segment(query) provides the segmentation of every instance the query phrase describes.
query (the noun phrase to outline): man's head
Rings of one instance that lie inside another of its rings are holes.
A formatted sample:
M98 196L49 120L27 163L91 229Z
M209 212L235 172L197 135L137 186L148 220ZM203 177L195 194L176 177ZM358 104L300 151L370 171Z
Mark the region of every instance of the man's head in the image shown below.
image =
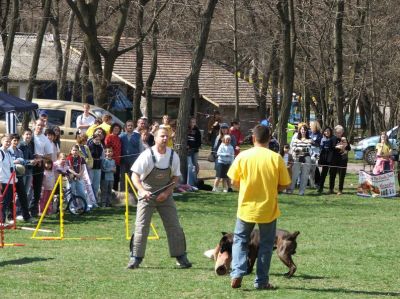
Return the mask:
M253 129L253 133L252 135L254 144L258 143L259 144L264 145L268 144L268 143L270 139L270 128L262 125L256 125Z
M132 133L134 129L134 124L133 120L128 120L127 122L126 120L125 127L125 131L128 133Z
M11 136L8 134L4 135L1 139L1 144L3 148L3 149L7 150L10 147L11 143Z
M32 130L28 128L26 129L25 129L22 136L24 141L28 143L32 140Z
M102 116L102 119L103 123L106 123L111 125L112 123L112 119L111 115L107 114L106 114Z
M42 134L43 129L45 126L45 124L43 120L42 119L38 119L37 121L36 119L35 127L34 131L35 135L39 135Z
M89 115L90 105L86 103L83 105L84 113L85 114L87 115L88 113Z
M163 128L159 128L154 134L155 138L155 144L158 146L162 147L166 147L167 145L168 140L169 136L168 130Z
M140 130L145 128L146 126L146 120L142 118L140 118L137 122L137 128L139 132Z
M39 114L39 117L44 120L47 120L48 118L48 114L46 110L41 110Z

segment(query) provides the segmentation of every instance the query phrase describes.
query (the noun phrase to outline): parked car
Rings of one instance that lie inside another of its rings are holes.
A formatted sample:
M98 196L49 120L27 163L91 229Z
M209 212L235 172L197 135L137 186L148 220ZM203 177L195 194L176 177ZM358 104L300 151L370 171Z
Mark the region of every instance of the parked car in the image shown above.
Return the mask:
M51 126L59 126L61 130L61 151L68 153L75 142L77 130L76 125L76 118L83 113L83 104L75 102L40 99L33 99L33 102L39 105L39 110L45 110L48 115L48 122ZM105 114L111 115L114 122L118 123L123 127L123 122L115 116L106 110L91 104L90 110L90 114L96 118L100 118ZM5 133L5 121L4 114L2 118L0 115L0 133ZM17 116L19 120L23 118Z
M380 140L380 136L373 136L361 140L353 147L355 155L354 155L356 160L365 160L368 165L374 165L376 160L376 146ZM397 126L386 132L393 149L398 150L397 138L398 126Z

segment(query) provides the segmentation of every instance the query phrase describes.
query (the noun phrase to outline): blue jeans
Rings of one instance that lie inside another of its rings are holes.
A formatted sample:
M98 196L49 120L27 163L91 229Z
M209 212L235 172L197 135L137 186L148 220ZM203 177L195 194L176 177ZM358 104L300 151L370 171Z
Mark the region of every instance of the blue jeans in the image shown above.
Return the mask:
M196 166L198 163L198 152L194 152L187 156L188 167L187 184L192 186L196 186L197 182L197 179Z
M269 281L269 271L276 231L276 219L272 223L258 223L260 234L260 241L257 259L256 274L254 285L257 288L267 284ZM236 222L232 251L232 267L231 278L237 278L245 276L247 272L247 264L248 246L250 239L250 235L256 223L249 223L243 221L238 218Z
M98 198L97 197L99 191L101 178L101 169L92 169L90 173L90 177L92 185L92 188L96 198L98 201L99 202L100 202Z
M86 198L86 194L83 180L81 179L77 179L79 180L72 180L71 183L71 189L73 194L79 196L80 196L84 199L87 200Z

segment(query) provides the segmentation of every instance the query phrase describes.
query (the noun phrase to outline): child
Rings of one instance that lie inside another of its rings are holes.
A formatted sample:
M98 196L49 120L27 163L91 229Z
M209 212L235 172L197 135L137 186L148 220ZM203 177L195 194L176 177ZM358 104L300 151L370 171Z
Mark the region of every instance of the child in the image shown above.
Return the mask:
M6 135L1 138L0 159L0 192L3 193L6 187L11 176L11 171L14 167L13 161L11 156L8 150L11 144L11 137L8 135ZM0 223L4 223L6 219L6 209L12 204L13 194L13 190L12 186L13 182L11 179L7 192L4 195L2 205L3 209L0 215Z
M285 144L283 150L283 158L285 162L285 164L289 173L290 177L291 177L292 168L293 162L294 161L293 158L292 154L289 153L290 149L290 146L287 144Z
M56 175L53 168L53 162L50 160L45 160L44 165L44 173L42 187L42 192L40 200L39 208L39 212L42 214L47 203L50 199L51 192L55 185L56 181ZM50 204L47 211L47 215L50 215L52 212L52 205Z
M64 178L68 175L69 171L69 164L66 158L66 156L65 154L60 152L59 154L58 152L57 160L58 161L54 162L54 170L57 174L57 175L61 174Z
M213 191L217 192L219 183L222 180L224 192L228 192L228 179L229 179L227 175L228 170L234 159L234 149L231 143L231 139L230 135L223 135L222 142L218 149L217 154L218 159L216 165L216 179L215 179Z
M170 124L170 117L168 115L164 115L162 119L162 124L158 127L162 128L167 129L169 138L168 139L167 146L171 148L173 147L173 138L172 140L173 131Z
M101 169L104 174L104 178L102 179L101 188L100 186L101 192L101 202L102 206L109 207L111 206L112 188L113 188L114 180L114 174L116 171L116 166L115 162L112 157L113 157L113 152L112 148L106 148L105 151L105 158L102 162Z
M86 196L83 178L84 171L86 166L85 161L79 154L79 146L77 145L72 146L70 155L67 158L67 162L68 160L70 166L69 173L72 174L71 187L73 194L80 196L86 200ZM86 212L90 211L89 205Z
M90 177L93 191L97 200L97 205L101 204L101 201L99 200L98 193L100 188L101 174L101 165L103 157L103 146L101 142L101 135L97 133L95 133L92 138L92 142L88 144L93 160L93 165L92 170L90 173Z
M240 145L243 143L244 137L241 132L240 129L240 125L239 121L235 120L231 122L231 128L229 129L229 133L230 135L234 135L237 143L235 147L235 157L239 154L240 150Z
M51 158L52 162L55 162L57 159L58 152L60 151L55 141L56 136L54 131L52 130L54 129L46 129L45 132L46 137L48 138L52 146L52 151Z

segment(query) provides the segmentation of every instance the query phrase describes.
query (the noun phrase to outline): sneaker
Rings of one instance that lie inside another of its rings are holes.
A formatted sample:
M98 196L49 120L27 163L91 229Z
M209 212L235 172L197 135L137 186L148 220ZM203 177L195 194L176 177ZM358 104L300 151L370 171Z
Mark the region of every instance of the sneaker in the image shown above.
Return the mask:
M226 189L224 189L223 192L226 193L229 191Z
M128 263L127 268L128 269L136 269L140 267L140 264L142 260L139 258L135 257L131 257Z
M213 187L212 192L218 192L220 191L216 188L214 188Z
M190 263L190 262L187 258L186 254L178 257L176 257L177 263L176 261L177 266L178 266L182 269L188 268L192 267L192 263Z
M239 288L241 287L242 277L237 277L239 278L233 278L231 281L231 287L234 288Z
M277 288L269 283L261 285L255 285L255 288L258 290L276 290Z
M229 192L233 192L233 189L232 188L228 188L227 192L228 191Z
M25 220L24 219L22 215L18 215L16 218L16 220L23 221L21 220Z

